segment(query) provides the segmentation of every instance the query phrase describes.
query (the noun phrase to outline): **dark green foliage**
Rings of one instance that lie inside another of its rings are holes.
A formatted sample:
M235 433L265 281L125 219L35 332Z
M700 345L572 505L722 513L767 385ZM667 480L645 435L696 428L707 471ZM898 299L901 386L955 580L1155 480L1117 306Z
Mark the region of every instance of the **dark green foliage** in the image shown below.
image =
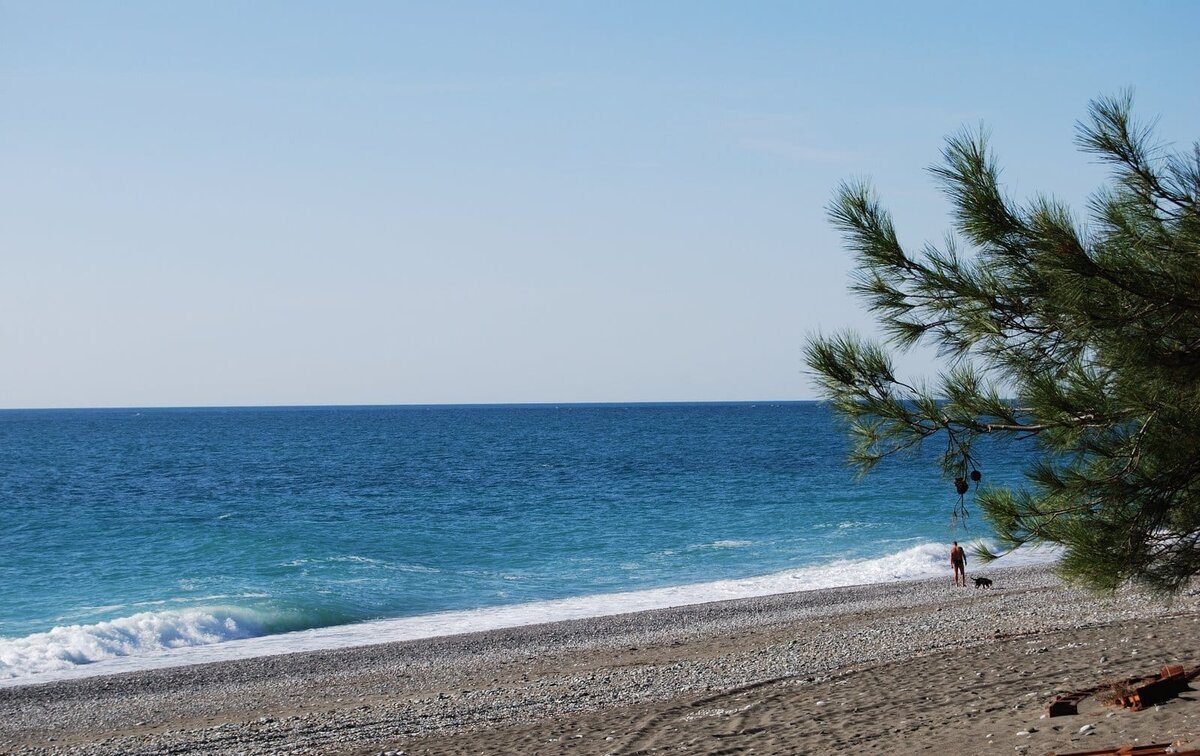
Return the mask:
M1031 542L1063 545L1063 574L1096 588L1112 589L1130 580L1168 591L1180 590L1200 569L1200 144L1185 154L1168 154L1130 117L1131 101L1127 95L1093 101L1088 121L1079 125L1078 146L1112 166L1112 180L1091 199L1087 227L1057 201L1042 196L1023 204L1005 196L984 133L964 133L951 138L934 173L954 207L956 237L912 255L900 245L891 218L867 183L844 183L828 211L860 265L852 287L877 315L890 345L903 349L921 343L934 345L949 366L932 385L908 384L897 377L885 347L850 334L817 337L806 346L806 359L826 397L847 422L855 445L851 460L865 472L881 459L938 436L947 443L942 462L946 478L967 478L984 463L974 457L974 442L987 433L1038 445L1042 459L1027 471L1028 485L1019 491L978 485L976 500L1006 549Z

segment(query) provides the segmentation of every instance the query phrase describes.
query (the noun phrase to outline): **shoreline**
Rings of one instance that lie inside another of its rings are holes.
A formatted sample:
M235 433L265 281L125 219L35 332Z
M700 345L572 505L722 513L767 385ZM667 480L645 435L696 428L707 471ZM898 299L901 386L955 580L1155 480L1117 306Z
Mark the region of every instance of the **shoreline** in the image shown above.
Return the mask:
M311 651L320 651L455 635L568 620L593 618L786 593L917 580L941 574L947 544L922 543L880 556L836 560L764 574L683 584L436 612L424 615L377 619L215 641L111 655L58 668L69 653L93 654L129 634L142 636L144 625L162 624L159 635L174 629L181 634L210 635L226 622L242 622L254 616L255 608L236 604L187 607L158 615L152 612L108 620L96 624L67 626L18 638L0 639L0 657L12 665L43 666L42 670L0 679L0 689L48 682ZM1006 557L992 569L1051 563L1053 553L1032 549Z
M0 689L0 751L20 753L238 753L523 752L535 744L543 752L635 753L647 742L680 745L709 725L725 727L792 695L800 701L859 676L884 675L881 683L859 687L860 705L812 731L792 732L799 723L814 721L816 698L782 718L740 728L739 738L766 750L821 753L847 745L878 747L916 737L963 738L967 752L989 752L979 726L989 724L985 716L963 718L961 708L971 697L940 704L957 713L946 721L891 733L892 740L855 740L844 725L865 710L893 707L889 720L914 721L959 685L957 680L1005 677L1003 666L1031 665L1024 675L1023 709L1006 709L1009 720L1037 729L1004 752L1070 739L1037 717L1053 693L1156 670L1163 663L1200 664L1200 590L1184 594L1169 603L1130 590L1099 599L1062 585L1047 565L994 569L995 590L955 589L946 578L812 590L424 639L83 678ZM1186 697L1155 712L1099 714L1092 733L1139 717L1172 738L1200 736L1200 709ZM710 753L730 744L717 732L683 750ZM895 710L904 693L923 688L929 700ZM991 734L1007 743L1020 728L998 730ZM891 668L920 683L887 678ZM1085 745L1094 748L1107 744L1089 735Z

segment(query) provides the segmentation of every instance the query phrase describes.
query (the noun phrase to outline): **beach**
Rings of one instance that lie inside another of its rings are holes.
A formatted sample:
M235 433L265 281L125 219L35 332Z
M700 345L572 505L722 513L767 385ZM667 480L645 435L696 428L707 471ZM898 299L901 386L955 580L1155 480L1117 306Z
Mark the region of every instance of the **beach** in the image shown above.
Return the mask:
M0 751L8 753L339 753L576 753L580 754L687 753L1065 753L1130 743L1200 742L1200 705L1194 692L1141 712L1112 709L1089 697L1074 716L1044 718L1046 704L1057 694L1158 671L1164 664L1200 665L1200 591L1192 590L1169 601L1132 590L1101 598L1063 585L1046 565L987 571L996 583L992 589L953 588L949 577L808 591L397 643L230 661L0 689Z

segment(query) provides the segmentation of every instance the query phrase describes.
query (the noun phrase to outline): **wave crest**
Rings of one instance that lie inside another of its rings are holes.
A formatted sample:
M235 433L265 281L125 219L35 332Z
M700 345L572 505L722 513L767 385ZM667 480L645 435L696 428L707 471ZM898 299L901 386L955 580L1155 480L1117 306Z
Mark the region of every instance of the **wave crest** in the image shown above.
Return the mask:
M160 612L145 612L96 624L55 627L49 631L12 639L0 639L0 680L66 669L115 657L142 655L173 649L262 636L268 632L261 617L255 611L234 607L210 607Z

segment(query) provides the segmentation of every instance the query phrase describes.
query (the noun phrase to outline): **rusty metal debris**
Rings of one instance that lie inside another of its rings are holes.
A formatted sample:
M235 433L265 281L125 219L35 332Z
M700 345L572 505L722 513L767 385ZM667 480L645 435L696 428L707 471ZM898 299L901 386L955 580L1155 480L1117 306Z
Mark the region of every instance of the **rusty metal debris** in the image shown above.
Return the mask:
M1200 756L1200 750L1191 749L1187 750L1178 750L1180 745L1169 743L1140 746L1125 745L1115 748L1065 753L1052 753L1047 756L1159 756L1169 754L1176 756Z
M1162 668L1158 674L1129 678L1118 685L1129 691L1116 699L1121 705L1134 711L1170 699L1188 688L1188 683L1200 674L1200 666L1187 670L1181 665L1170 665ZM1052 717L1078 714L1078 703L1088 697L1113 688L1112 684L1103 684L1061 695L1052 700L1047 706L1047 716ZM1113 751L1099 751L1098 754L1117 753Z
M1193 677L1200 673L1200 666L1187 672L1182 665L1163 666L1159 678L1137 688L1130 694L1120 699L1121 705L1134 711L1138 711L1147 706L1157 704L1174 697L1183 691L1188 689L1188 684Z
M1085 699L1108 688L1108 685L1099 685L1058 696L1047 704L1046 716L1051 717L1074 715L1078 713L1078 704Z

